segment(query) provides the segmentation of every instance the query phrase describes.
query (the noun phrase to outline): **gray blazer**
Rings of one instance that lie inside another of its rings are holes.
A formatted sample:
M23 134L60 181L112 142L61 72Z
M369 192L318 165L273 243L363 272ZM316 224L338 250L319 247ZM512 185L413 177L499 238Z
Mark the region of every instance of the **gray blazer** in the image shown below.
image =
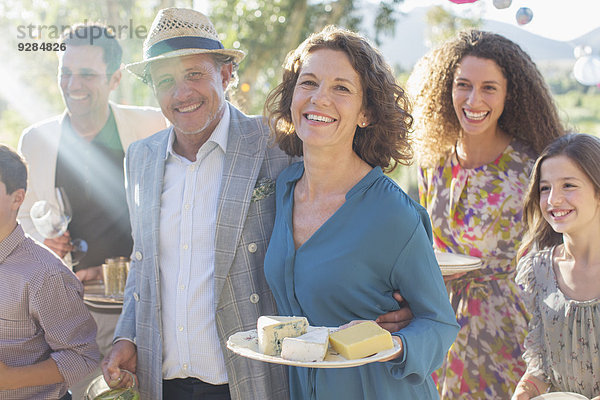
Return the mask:
M216 321L227 370L232 400L288 399L287 371L282 366L250 360L234 354L225 347L229 336L239 331L255 329L258 316L276 314L276 305L263 273L263 261L272 230L275 216L274 183L280 171L293 161L277 147L267 146L269 133L261 118L247 116L228 103L231 113L231 118L226 157L220 192L216 227L215 294L218 298ZM158 253L160 205L169 128L129 146L126 158L126 183L134 243L130 273L126 286L124 305L114 336L134 340L137 346L137 373L141 388L141 399L162 400L162 333Z

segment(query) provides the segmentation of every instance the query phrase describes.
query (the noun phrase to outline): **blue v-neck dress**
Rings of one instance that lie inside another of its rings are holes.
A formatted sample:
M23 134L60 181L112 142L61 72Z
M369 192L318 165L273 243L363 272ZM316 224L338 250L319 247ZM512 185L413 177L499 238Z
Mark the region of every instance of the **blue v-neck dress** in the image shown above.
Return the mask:
M293 238L292 215L295 184L304 172L303 163L295 163L281 173L277 181L275 224L265 261L265 274L275 297L280 315L306 316L311 325L335 327L359 319L373 320L385 313L400 308L391 294L398 289L409 304L415 317L409 326L395 333L403 341L404 353L402 358L383 363L377 362L358 367L334 369L289 367L291 400L366 399L439 399L431 374L442 362L458 331L458 327L432 247L430 222L427 213L377 167L372 170L347 193L345 203L296 251Z

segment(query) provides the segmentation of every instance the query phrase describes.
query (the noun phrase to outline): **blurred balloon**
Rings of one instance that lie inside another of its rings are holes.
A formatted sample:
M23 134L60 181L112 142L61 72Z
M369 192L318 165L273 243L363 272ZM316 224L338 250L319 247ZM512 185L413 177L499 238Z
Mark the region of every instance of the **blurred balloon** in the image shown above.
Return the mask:
M517 23L520 25L524 25L528 23L532 20L533 16L533 13L531 9L527 7L522 7L517 11L516 16Z
M575 63L573 70L574 75L576 80L581 84L590 86L600 84L600 57L590 55L586 55L579 58Z
M452 2L456 4L460 4L473 3L477 1L478 0L449 0Z
M504 9L510 7L512 0L493 0L493 5L498 9Z
M590 55L591 55L592 51L591 47L589 46L578 45L574 50L574 55L576 59L577 59L583 56Z

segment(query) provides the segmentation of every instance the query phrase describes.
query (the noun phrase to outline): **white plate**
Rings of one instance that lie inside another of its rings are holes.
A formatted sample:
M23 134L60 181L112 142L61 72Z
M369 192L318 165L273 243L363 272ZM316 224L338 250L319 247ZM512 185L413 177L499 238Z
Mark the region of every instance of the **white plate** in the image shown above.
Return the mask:
M439 251L435 250L434 252L438 263L441 266L449 267L456 266L469 266L477 264L481 264L481 259L472 256Z
M258 342L257 331L254 329L249 331L239 332L231 336L227 342L227 347L232 351L244 357L265 362L302 367L321 368L342 368L358 366L373 362L379 361L388 357L399 354L401 347L394 339L394 348L382 351L371 356L359 359L348 360L335 352L330 346L323 362L303 362L287 360L277 356L272 356L266 355L258 351ZM336 331L338 328L329 328L331 332ZM311 330L312 326L307 329Z
M459 273L468 272L482 268L482 264L480 263L481 264L470 265L472 266L450 267L440 266L440 270L441 270L443 276L446 276L455 274Z
M471 256L451 253L436 251L435 252L436 259L441 269L442 275L450 275L458 273L467 272L481 268L483 264L479 258Z
M530 400L589 400L587 397L576 393L568 392L553 392L551 393L543 394Z

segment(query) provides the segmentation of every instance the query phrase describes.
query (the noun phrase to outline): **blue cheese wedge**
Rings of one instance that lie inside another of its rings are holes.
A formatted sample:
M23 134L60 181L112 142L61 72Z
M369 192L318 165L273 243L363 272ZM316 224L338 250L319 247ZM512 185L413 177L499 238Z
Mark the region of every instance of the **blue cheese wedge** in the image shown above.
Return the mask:
M305 317L260 316L257 322L257 328L259 351L266 355L279 356L282 348L282 341L287 337L296 337L302 335L307 332L308 322Z
M329 329L325 327L315 327L308 332L300 336L294 338L290 337L283 339L281 355L282 358L288 360L304 362L318 362L323 361L327 352L329 343Z

